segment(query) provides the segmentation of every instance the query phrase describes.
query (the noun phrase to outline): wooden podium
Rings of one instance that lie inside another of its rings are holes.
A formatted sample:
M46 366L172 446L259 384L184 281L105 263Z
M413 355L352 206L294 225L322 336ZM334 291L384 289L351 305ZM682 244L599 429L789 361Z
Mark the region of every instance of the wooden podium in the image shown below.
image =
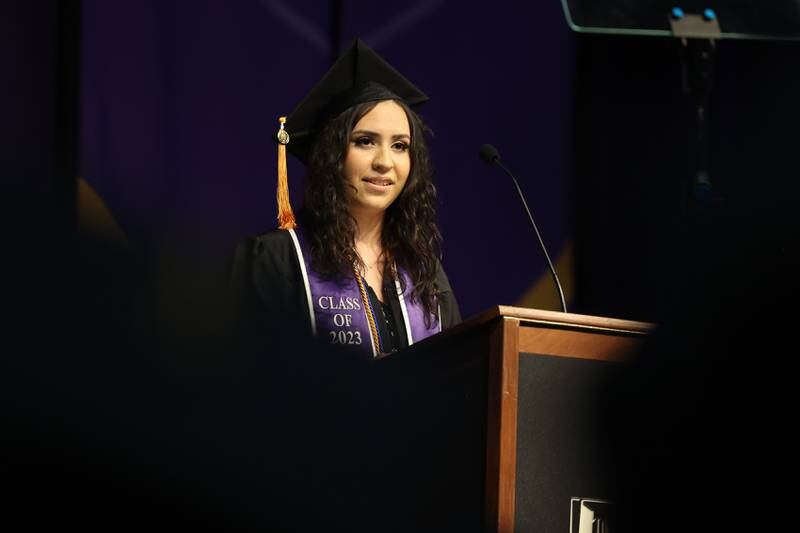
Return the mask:
M583 315L500 306L472 318L454 328L415 345L406 352L377 361L371 374L370 446L376 451L369 460L387 482L378 492L403 509L410 522L430 526L424 530L461 531L527 531L564 533L570 530L571 498L608 498L612 479L603 448L596 445L595 412L604 385L626 356L634 352L653 328L651 324Z

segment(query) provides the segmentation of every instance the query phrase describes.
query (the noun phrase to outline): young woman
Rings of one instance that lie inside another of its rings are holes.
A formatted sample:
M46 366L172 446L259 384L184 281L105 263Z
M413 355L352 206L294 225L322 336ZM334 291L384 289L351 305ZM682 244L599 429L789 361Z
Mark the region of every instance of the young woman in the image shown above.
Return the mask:
M308 165L308 175L302 211L296 228L291 214L281 213L282 229L255 236L240 244L235 255L234 278L238 292L252 295L251 303L260 310L264 327L297 323L326 342L350 346L377 357L403 348L461 321L458 305L439 261L441 236L435 222L435 189L424 135L427 128L412 108L428 98L361 42L357 40L291 115L279 133L279 142Z

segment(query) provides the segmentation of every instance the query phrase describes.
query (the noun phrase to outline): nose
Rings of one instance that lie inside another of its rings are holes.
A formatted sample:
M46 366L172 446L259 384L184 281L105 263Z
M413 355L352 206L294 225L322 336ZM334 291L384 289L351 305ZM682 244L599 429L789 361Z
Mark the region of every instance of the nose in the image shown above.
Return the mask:
M386 146L381 146L376 152L372 164L373 168L377 171L382 172L386 172L393 168L393 160L390 147Z

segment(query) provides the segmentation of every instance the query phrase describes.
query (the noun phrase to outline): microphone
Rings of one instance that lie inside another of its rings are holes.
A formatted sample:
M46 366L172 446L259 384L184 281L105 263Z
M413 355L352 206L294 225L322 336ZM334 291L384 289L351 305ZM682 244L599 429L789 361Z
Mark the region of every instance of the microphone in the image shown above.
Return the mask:
M489 144L485 144L480 147L480 159L490 165L497 165L512 179L538 240L545 257L559 295L562 311L566 313L567 309L562 287L554 267L552 263L544 243L519 185L512 173L501 163L498 150L493 146Z
M496 148L492 145L488 144L483 144L480 149L480 156L481 160L482 160L490 165L492 165L499 161L500 158L499 153Z

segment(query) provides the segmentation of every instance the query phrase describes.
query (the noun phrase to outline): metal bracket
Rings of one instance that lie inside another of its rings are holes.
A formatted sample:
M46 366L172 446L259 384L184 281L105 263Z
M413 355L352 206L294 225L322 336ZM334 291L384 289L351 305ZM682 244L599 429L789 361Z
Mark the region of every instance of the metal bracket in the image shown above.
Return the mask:
M716 17L709 19L702 15L688 14L683 14L679 17L671 16L669 17L673 37L684 39L721 39L721 33L719 21Z

